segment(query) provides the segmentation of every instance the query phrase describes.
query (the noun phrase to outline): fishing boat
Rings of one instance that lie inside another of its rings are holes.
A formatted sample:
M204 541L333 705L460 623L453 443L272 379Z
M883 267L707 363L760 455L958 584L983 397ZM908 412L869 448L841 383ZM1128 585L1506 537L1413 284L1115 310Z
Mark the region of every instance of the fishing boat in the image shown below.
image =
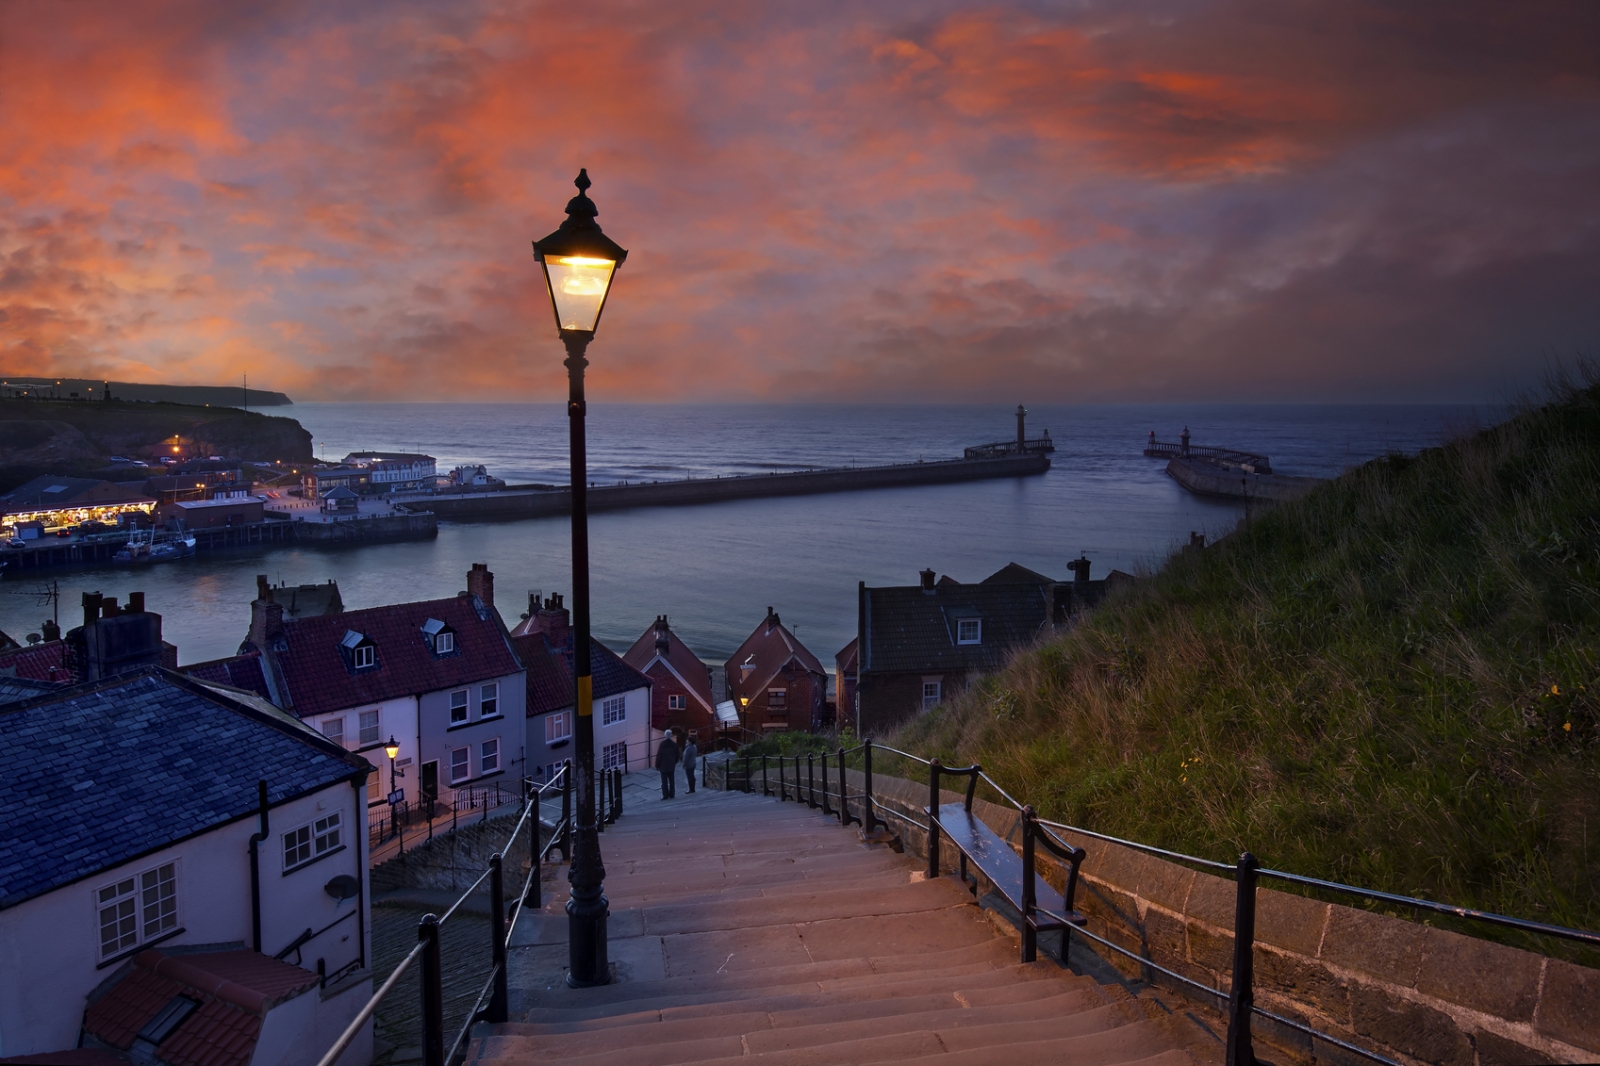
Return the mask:
M111 557L114 564L133 565L166 561L193 555L195 550L196 538L191 532L161 532L136 530L131 533L128 543Z

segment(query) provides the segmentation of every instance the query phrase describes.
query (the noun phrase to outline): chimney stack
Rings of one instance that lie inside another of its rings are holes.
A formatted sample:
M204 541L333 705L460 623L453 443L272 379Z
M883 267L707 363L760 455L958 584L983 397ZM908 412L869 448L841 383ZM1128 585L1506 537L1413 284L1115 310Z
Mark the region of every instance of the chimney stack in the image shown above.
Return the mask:
M104 597L101 602L101 618L111 618L119 615L117 598L113 597Z
M780 624L779 616L774 611L770 604L767 608L766 625L766 629L769 633Z
M921 589L925 592L933 592L935 585L935 579L936 575L934 569L925 569L919 572L921 581Z
M494 576L485 563L473 563L467 579L469 593L478 598L486 609L494 610Z
M1078 586L1088 585L1091 563L1081 552L1080 559L1069 561L1068 568L1074 575L1074 584Z
M85 626L91 626L99 617L103 596L98 592L92 592L82 594L83 617Z
M554 592L544 603L537 616L538 628L552 647L559 648L564 645L570 635L570 616L568 611L563 605L563 596Z
M273 594L266 574L259 574L256 576L257 590L257 599L264 602L271 602L273 599Z
M655 622L655 646L658 655L667 656L670 650L670 640L667 616L661 614Z
M144 613L145 607L145 595L143 591L135 591L129 593L126 611L129 613Z

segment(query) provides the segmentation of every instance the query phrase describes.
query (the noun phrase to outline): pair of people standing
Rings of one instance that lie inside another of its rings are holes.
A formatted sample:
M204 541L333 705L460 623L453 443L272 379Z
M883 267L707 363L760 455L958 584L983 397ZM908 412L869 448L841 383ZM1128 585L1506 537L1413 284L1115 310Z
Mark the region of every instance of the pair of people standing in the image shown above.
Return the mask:
M684 770L690 794L695 792L695 774L698 752L694 734L690 733L685 743L681 747L677 740L682 736L681 732L669 732L658 747L655 764L661 775L663 800L676 798L675 772L680 763Z

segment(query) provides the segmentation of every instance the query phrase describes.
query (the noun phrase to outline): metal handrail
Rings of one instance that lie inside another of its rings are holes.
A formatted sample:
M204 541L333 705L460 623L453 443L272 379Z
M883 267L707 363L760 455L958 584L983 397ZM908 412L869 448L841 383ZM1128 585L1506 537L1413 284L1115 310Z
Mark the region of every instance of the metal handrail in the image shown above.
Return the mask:
M930 760L900 750L886 745L873 743L872 747L877 750L887 751L907 758L925 765L931 765Z
M316 1066L332 1066L371 1017L382 1000L392 989L402 975L423 949L423 945L420 941L396 967L374 996L369 1000L334 1044L318 1062Z
M1128 840L1040 818L1038 823L1049 827L1083 835L1132 848L1136 850L1174 860L1226 872L1232 874L1235 868L1233 865L1171 851L1154 846Z

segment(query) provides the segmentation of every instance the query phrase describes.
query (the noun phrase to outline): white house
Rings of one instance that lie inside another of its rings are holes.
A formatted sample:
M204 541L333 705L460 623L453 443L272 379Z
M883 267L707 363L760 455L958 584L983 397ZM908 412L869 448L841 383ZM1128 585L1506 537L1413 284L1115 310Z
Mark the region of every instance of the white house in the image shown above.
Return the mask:
M573 675L573 638L568 614L558 593L542 603L531 601L529 615L511 632L511 639L527 672L526 745L527 774L537 780L549 780L561 763L570 758L575 690ZM644 770L652 765L655 741L661 736L651 722L651 679L591 637L592 707L596 764L598 769Z
M184 1047L208 1046L221 1025L230 1035L234 1058L215 1066L310 1066L353 1018L372 993L365 795L370 765L261 700L157 667L146 667L117 677L71 686L0 710L0 744L10 766L0 784L0 1000L0 1058L98 1046L162 1062L197 1061ZM370 1027L341 1061L356 1066L371 1059Z
M380 493L407 490L430 490L434 488L437 471L437 463L434 457L422 454L369 451L348 454L342 461L342 465L368 471L371 491Z

